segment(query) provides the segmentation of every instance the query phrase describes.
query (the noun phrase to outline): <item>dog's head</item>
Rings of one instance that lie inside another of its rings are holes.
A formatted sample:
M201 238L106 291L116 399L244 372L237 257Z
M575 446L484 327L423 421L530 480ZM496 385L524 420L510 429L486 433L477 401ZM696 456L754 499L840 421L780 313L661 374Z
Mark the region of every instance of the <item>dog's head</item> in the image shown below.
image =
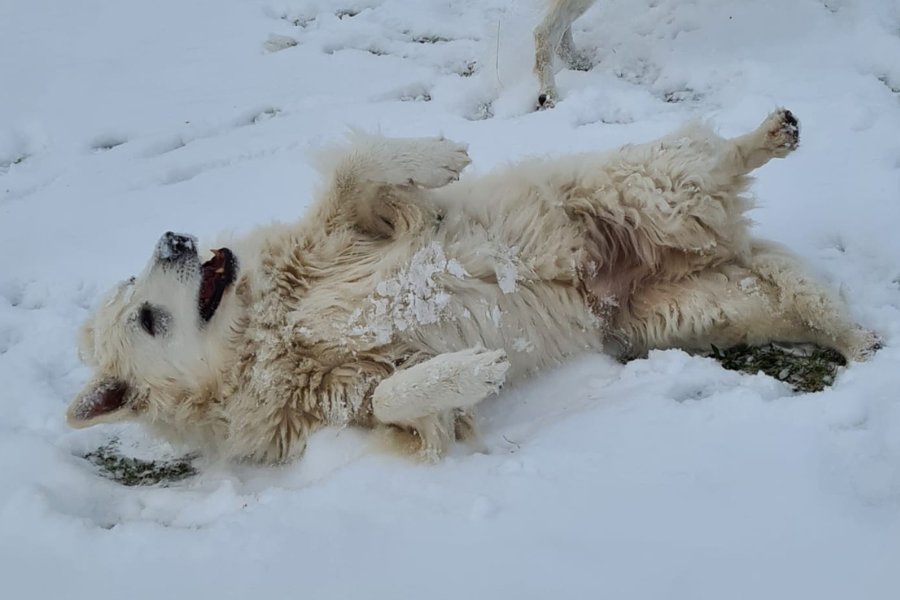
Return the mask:
M78 429L99 423L137 418L164 397L172 400L189 395L208 383L220 359L220 337L229 327L226 305L231 301L229 291L237 276L238 266L236 258L229 249L214 250L211 260L201 263L195 237L167 232L161 237L146 268L139 276L120 283L107 297L81 330L80 353L83 361L95 368L95 377L72 402L67 412L67 422Z

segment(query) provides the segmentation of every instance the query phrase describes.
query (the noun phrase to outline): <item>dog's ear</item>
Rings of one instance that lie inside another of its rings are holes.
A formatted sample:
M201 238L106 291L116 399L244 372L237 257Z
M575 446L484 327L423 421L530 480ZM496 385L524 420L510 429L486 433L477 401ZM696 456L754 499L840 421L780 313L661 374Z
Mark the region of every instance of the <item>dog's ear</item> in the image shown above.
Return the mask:
M123 381L112 378L106 378L90 382L85 388L71 403L67 412L67 423L74 428L85 428L99 423L120 421L127 418L132 411L127 407L129 396L129 386Z

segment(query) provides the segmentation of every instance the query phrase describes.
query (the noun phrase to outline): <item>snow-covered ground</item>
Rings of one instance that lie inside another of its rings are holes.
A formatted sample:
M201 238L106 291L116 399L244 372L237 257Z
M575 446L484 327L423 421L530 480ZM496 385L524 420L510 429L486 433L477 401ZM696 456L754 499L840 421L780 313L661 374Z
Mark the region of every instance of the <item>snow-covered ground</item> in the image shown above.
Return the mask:
M530 77L531 29L540 12L538 0L80 0L0 2L0 594L7 598L398 598L829 598L892 599L900 597L900 139L900 2L885 0L602 0L575 24L575 39L597 63L590 72L561 72L557 77L563 99L553 111L531 113L537 83ZM869 363L851 365L825 392L802 395L763 375L741 375L673 350L622 366L607 357L590 356L492 400L481 411L487 455L460 448L439 465L423 465L373 452L368 434L352 430L320 432L300 463L274 469L202 464L200 475L166 487L127 488L104 478L81 455L118 437L126 454L155 457L173 453L135 427L109 426L74 432L64 426L64 408L89 375L76 356L76 329L104 288L140 269L161 231L172 229L207 235L300 215L317 184L307 152L341 136L349 125L396 135L444 135L470 144L474 172L523 156L612 147L656 137L694 116L709 117L725 135L747 131L779 104L794 110L803 123L801 150L759 171L758 231L790 245L845 293L859 321L883 333L887 346Z

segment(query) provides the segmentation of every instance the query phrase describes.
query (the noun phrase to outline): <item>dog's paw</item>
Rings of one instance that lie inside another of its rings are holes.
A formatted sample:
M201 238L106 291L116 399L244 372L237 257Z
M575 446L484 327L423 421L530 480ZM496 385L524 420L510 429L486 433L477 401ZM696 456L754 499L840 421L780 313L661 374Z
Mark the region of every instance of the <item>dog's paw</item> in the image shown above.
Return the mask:
M448 396L447 408L465 408L474 405L488 396L497 392L501 389L510 366L505 350L488 350L478 347L450 353L442 354L429 361L429 377L436 381L442 380L453 393ZM449 396L456 396L452 400Z
M467 152L468 145L455 142L442 138L426 138L409 141L410 147L405 149L407 172L405 179L410 183L425 188L439 188L459 179L460 174L471 162Z
M555 91L556 90L548 89L543 91L539 94L537 99L536 110L545 110L553 108L555 106L557 99L557 95Z
M799 122L789 109L780 109L769 116L765 125L767 130L766 139L766 144L777 158L786 156L797 148L799 144L800 127Z
M482 383L486 390L486 394L494 393L501 389L505 380L507 372L510 367L505 350L487 350L479 349L473 351L469 365L472 375L476 381Z
M433 147L433 153L431 158L434 167L420 183L424 187L439 187L459 179L461 173L471 162L468 152L468 145L440 138Z
M847 344L844 353L846 360L854 362L864 362L870 360L879 349L883 348L883 338L877 333L871 330L860 327L853 331Z
M372 399L374 416L383 423L408 423L414 420L454 410L469 409L500 389L510 366L503 350L489 351L479 347L459 351L440 354L414 366L401 370L380 382L374 391Z

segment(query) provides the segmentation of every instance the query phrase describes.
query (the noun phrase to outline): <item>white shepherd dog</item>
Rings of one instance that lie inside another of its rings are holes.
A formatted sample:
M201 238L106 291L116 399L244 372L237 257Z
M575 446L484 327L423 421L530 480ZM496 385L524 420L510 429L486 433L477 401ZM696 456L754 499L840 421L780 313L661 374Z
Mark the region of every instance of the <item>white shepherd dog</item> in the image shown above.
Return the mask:
M295 224L265 227L202 262L193 236L165 233L142 274L119 285L82 329L82 358L97 370L94 378L69 406L68 422L75 427L128 419L140 421L172 441L189 444L214 455L265 462L283 462L301 455L309 435L322 426L353 424L387 431L408 449L426 458L438 458L453 440L474 435L474 407L504 384L612 343L629 356L671 346L694 350L773 341L811 342L833 348L850 360L863 360L879 347L877 335L852 323L838 299L807 275L788 251L750 236L746 217L749 173L773 158L787 156L798 144L799 124L788 110L779 110L748 135L724 140L703 124L692 124L661 140L608 153L590 153L526 162L453 183L469 162L465 146L442 138L394 139L356 134L348 147L325 157L328 184L305 218Z

